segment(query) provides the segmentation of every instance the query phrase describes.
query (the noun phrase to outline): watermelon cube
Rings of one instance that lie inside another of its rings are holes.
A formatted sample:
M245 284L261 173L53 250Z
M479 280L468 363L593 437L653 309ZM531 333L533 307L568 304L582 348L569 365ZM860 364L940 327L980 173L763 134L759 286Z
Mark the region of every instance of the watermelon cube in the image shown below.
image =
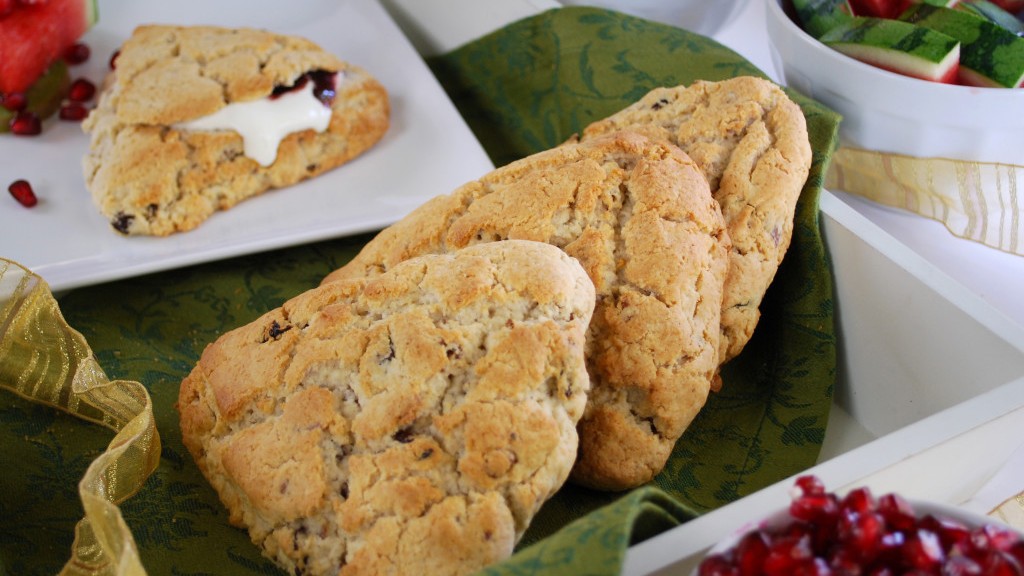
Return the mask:
M0 93L25 92L68 47L76 42L98 19L96 0L49 0L38 3L14 3L0 20Z
M960 42L950 36L929 28L898 20L880 18L856 17L826 33L819 39L826 45L860 61L901 74L922 79L949 83L956 80L960 54Z
M1015 88L1024 84L1024 39L984 18L969 12L920 4L906 12L901 18L908 22L928 27L958 39L961 44L959 79L961 83L977 86Z

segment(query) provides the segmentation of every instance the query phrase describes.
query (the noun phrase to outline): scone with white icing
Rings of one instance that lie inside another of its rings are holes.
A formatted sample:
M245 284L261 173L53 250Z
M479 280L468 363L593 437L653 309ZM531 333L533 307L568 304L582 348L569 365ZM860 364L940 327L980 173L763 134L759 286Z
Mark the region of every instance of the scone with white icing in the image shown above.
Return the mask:
M193 371L182 383L178 402L184 443L227 507L233 523L247 528L252 540L291 575L464 575L507 557L539 508L567 480L577 449L576 423L583 414L589 386L584 357L585 332L595 305L594 287L579 263L555 247L527 240L478 245L447 254L413 258L374 278L337 281L303 293L251 323L225 334L207 348Z
M115 230L124 234L164 235L193 229L216 212L273 188L281 188L336 168L374 146L389 126L389 103L386 89L365 70L337 58L306 39L252 29L149 25L138 27L122 47L97 106L82 126L90 136L90 148L83 161L85 180L96 204Z

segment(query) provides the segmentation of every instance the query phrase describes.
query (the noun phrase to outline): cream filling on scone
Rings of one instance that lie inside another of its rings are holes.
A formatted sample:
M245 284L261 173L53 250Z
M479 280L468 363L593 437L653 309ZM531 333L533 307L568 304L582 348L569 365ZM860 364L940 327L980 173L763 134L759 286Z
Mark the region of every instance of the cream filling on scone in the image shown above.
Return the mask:
M311 129L318 133L324 132L330 124L332 108L314 95L314 83L307 81L301 88L290 90L281 94L257 100L231 103L211 114L192 120L175 124L174 128L181 130L198 131L230 130L242 136L244 154L264 167L272 165L276 159L279 145L289 134ZM336 91L341 72L337 72L333 79L332 90Z

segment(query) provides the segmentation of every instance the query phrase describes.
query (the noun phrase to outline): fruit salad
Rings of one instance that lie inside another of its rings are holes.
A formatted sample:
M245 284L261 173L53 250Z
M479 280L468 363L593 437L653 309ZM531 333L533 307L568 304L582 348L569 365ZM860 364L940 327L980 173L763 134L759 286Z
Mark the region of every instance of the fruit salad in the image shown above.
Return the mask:
M796 23L806 32L828 46L860 61L900 74L931 81L981 87L1022 88L1024 81L1024 0L786 0L787 10Z
M842 497L826 491L822 481L812 474L796 478L788 512L781 521L768 523L741 536L731 548L705 556L697 570L697 576L741 576L844 575L883 576L902 574L927 575L981 575L1024 576L1024 540L1018 532L993 522L970 525L950 515L918 512L911 503L898 493L888 493L877 497L866 487L855 488Z

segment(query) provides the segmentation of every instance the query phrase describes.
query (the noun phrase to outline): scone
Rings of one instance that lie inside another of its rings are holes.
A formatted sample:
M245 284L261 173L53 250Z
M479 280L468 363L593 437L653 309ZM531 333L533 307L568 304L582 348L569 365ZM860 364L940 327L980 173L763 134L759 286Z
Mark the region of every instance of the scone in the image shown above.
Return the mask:
M624 489L645 483L662 469L674 445L705 402L717 365L720 314L729 242L720 210L696 164L677 147L632 133L619 133L581 143L571 143L521 159L426 203L376 236L350 263L326 277L325 282L372 276L388 271L402 261L423 254L448 252L476 244L516 238L552 243L580 261L597 288L597 303L588 334L588 369L591 380L590 400L579 426L580 450L572 478L579 483L602 489Z
M637 130L653 137L664 138L680 147L696 162L709 182L714 197L721 206L732 243L721 320L721 359L723 363L736 356L749 340L759 320L761 302L790 244L797 201L808 176L812 157L805 118L800 108L774 83L755 77L739 77L718 82L698 81L689 86L654 89L637 102L610 117L587 126L581 135L584 140L622 129Z
M97 106L82 125L90 137L90 148L82 163L86 184L99 210L119 233L161 236L193 229L213 214L270 189L285 187L335 168L366 151L382 138L389 125L389 102L385 88L365 70L345 62L307 40L253 29L231 29L203 26L184 27L150 25L138 27L121 48Z
M178 403L184 443L230 512L231 522L245 527L264 553L293 575L466 575L508 556L538 509L567 479L577 449L576 424L584 409L589 385L584 362L585 333L595 302L594 288L579 263L547 244L518 241L475 246L451 254L417 257L374 278L329 283L300 295L255 321L226 334L207 347L196 367L182 382Z

